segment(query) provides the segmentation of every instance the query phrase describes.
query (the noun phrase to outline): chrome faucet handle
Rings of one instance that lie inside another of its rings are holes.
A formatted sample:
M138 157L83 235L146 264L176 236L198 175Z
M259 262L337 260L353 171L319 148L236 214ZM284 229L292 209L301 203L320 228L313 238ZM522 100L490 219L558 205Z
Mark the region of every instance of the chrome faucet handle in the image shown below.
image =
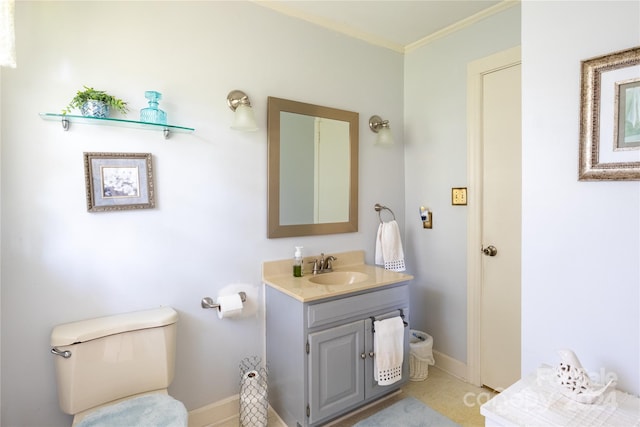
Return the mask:
M310 261L308 262L313 264L312 271L313 274L317 274L320 270L319 263L318 264L318 259L313 260L315 261Z

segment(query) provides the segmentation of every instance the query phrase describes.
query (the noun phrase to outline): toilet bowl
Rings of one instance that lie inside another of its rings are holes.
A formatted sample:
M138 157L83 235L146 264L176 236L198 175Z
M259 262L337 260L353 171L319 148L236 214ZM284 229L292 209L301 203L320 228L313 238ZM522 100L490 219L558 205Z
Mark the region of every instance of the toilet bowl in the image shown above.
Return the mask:
M174 377L177 312L168 306L160 308L85 320L56 326L51 333L51 351L55 356L55 364L60 408L66 413L74 415L73 425L77 427L102 426L150 426L182 427L187 426L188 414L183 404L169 395L167 390Z

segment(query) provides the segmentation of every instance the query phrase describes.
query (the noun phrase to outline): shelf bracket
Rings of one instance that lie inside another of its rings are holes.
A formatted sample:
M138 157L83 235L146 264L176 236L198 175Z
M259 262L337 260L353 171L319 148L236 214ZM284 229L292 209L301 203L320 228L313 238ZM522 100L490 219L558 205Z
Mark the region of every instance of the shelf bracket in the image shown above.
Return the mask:
M62 127L64 131L68 131L68 130L70 126L70 121L66 118L64 116L61 120Z
M164 128L163 131L164 139L168 139L170 134L170 130L168 128Z

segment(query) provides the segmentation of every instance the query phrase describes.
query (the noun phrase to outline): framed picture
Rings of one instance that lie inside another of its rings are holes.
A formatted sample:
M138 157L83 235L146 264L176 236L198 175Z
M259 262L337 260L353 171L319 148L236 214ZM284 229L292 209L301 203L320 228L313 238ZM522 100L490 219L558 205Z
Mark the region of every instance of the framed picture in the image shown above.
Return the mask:
M608 180L640 180L640 46L630 49L582 61L581 78L581 111L579 161L579 181Z
M87 211L92 212L151 208L155 207L152 162L152 157L150 153L84 153Z
M616 105L614 109L616 116L615 139L614 150L619 150L638 149L640 146L640 77L629 81L616 83Z

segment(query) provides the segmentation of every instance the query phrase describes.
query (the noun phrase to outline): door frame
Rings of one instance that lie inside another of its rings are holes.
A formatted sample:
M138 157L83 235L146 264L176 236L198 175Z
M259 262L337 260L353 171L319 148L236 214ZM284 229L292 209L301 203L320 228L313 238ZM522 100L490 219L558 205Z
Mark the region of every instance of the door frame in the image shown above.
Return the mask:
M467 198L468 209L467 216L467 382L481 387L481 311L482 303L481 298L482 276L482 215L483 175L482 160L483 156L482 139L482 127L483 77L487 74L521 64L521 47L517 46L477 60L467 64L467 170L469 191Z

